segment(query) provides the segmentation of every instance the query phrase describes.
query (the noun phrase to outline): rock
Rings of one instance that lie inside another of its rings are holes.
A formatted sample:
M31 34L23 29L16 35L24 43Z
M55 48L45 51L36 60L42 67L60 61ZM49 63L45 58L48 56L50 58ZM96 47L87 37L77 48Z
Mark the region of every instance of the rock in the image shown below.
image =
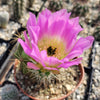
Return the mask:
M60 85L59 87L61 90L62 86L62 85Z
M66 87L63 85L62 88L62 93L65 94L67 93Z
M25 96L24 96L20 99L23 100L30 100L29 97Z
M35 88L33 87L35 86L31 86L31 89Z
M87 81L85 79L83 83L86 87L87 84Z
M55 92L54 88L50 88L50 90L51 94L55 94Z
M6 27L7 28L2 29L1 27L0 30L0 38L4 39L5 40L10 40L11 39L13 34L14 34L17 29L21 27L20 24L17 23L12 21L9 21L9 22Z
M65 85L66 89L68 92L72 90L72 85L66 85L66 87Z
M46 99L49 99L49 96L46 96Z
M3 44L0 44L0 56L4 54L3 53L7 50L7 45L5 43L1 43Z
M78 100L80 100L80 96L78 94L77 99Z
M51 84L48 86L51 88L53 88L53 85Z
M23 79L23 76L21 74L20 79Z

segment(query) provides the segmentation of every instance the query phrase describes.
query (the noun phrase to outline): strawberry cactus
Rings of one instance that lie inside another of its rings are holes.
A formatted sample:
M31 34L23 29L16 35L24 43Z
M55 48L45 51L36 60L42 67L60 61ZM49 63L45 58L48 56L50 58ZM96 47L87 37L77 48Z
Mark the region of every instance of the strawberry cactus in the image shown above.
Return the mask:
M59 74L60 73L59 69L62 68L66 69L67 68L71 66L80 64L82 59L82 57L78 57L87 49L90 48L93 42L94 38L91 36L86 37L82 37L78 39L77 38L78 33L83 30L79 24L79 19L78 17L70 19L70 17L71 13L69 13L64 9L58 11L53 13L51 12L47 9L46 9L39 13L39 15L37 19L36 19L35 15L31 13L27 23L27 31L24 31L21 37L21 38L18 39L19 45L19 46L15 54L16 57L21 61L20 66L24 73L26 73L30 71L32 72L34 77L36 76L40 81L44 79L48 80L48 78L52 79L52 77L55 77L55 74Z

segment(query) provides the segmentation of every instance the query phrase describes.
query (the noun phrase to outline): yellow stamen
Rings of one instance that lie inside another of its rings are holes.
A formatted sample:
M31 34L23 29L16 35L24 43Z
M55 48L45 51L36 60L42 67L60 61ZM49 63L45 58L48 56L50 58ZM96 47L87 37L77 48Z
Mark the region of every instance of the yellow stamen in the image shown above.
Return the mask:
M58 59L62 59L67 55L66 50L66 45L64 43L64 41L63 41L59 38L55 36L51 37L49 36L45 36L40 40L38 42L38 46L40 51L45 50L47 51L48 56L52 56L58 58Z

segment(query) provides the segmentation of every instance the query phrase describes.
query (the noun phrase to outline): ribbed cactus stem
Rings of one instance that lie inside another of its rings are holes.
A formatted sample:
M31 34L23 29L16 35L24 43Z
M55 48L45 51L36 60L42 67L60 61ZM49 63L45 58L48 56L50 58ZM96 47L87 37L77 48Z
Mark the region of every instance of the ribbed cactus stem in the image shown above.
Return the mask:
M32 7L33 4L35 0L30 0L28 1L29 3L28 7L29 5L29 8Z
M18 21L19 20L21 16L20 11L20 0L13 0L13 9L14 19Z
M23 6L24 0L20 0L20 13L22 16L23 12Z

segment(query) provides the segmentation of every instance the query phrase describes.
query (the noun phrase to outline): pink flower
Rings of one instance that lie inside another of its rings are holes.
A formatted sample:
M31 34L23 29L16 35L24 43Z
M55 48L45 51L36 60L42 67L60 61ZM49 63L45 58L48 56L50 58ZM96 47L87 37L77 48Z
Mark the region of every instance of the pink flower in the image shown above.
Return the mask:
M79 19L78 17L70 19L69 18L71 13L66 13L68 12L64 9L61 10L54 13L52 13L47 9L46 9L40 13L39 13L37 20L34 14L30 13L30 16L27 23L27 28L29 36L29 38L26 33L25 31L24 33L25 43L22 39L18 39L18 40L22 47L25 53L29 56L36 61L36 63L30 62L27 63L28 68L31 68L37 70L41 69L52 70L59 70L59 68L64 67L62 68L67 68L73 65L77 65L81 63L82 58L78 58L74 59L76 57L80 56L84 51L85 50L91 47L92 44L94 39L92 36L89 36L85 38L81 37L80 39L77 39L77 34L81 31L83 30L79 24Z

